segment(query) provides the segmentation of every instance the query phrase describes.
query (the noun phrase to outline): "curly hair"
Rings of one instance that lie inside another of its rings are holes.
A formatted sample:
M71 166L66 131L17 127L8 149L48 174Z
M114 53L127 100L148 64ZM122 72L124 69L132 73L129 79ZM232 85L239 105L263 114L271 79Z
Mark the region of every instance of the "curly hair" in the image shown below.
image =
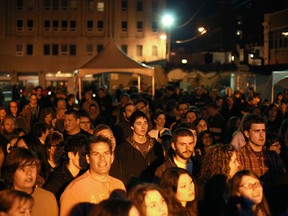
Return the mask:
M230 170L229 163L235 150L234 146L228 144L228 145L221 144L217 144L212 146L211 147L205 155L203 159L203 161L199 179L202 181L206 182L212 177L219 174L222 174L228 177L229 175Z

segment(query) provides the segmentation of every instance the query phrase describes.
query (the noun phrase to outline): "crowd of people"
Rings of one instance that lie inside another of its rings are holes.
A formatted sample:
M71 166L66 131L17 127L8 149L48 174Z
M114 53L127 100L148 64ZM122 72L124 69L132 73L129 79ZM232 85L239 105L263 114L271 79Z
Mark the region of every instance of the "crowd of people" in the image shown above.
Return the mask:
M246 216L279 216L288 215L288 176L286 171L288 167L288 95L280 92L272 103L264 99L250 87L246 93L237 90L233 92L229 87L222 91L214 90L210 92L202 87L198 87L190 93L182 91L168 84L165 88L157 90L154 99L148 94L119 90L112 96L103 86L95 92L89 88L85 91L81 100L73 94L60 93L45 95L42 86L37 86L30 94L10 100L8 107L0 106L0 169L0 215L66 216L70 215L123 216Z

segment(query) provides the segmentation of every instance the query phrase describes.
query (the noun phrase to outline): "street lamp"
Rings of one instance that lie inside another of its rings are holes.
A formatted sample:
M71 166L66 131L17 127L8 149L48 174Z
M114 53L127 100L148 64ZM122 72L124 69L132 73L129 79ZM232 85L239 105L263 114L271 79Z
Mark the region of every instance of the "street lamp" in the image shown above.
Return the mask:
M166 30L166 59L168 63L170 59L171 40L171 27L173 26L174 22L174 17L170 14L166 14L161 18L161 22L163 26Z
M198 38L207 33L207 29L201 26L201 27L198 28L198 32L200 33L190 38L183 40L176 40L175 42L178 44L186 43L194 40Z

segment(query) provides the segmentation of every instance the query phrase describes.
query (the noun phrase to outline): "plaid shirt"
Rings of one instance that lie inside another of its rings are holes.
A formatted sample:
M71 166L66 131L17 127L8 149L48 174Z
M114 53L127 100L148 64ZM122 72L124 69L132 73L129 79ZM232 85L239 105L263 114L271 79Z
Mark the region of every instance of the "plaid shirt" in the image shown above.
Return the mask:
M285 172L285 168L284 167L281 159L275 151L271 151L263 147L263 150L260 152L256 152L248 145L250 144L246 144L246 145L240 148L236 151L237 155L237 159L240 164L239 170L245 169L254 171L259 177L260 179L263 183L264 188L269 188L274 181L278 178Z

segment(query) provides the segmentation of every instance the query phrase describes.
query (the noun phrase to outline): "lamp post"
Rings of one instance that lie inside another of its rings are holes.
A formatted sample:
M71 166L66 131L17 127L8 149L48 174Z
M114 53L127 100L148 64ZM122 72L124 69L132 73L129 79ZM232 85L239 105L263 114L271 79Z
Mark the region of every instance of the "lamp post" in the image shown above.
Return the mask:
M163 26L165 30L166 28L166 59L168 63L170 61L170 57L171 41L171 27L173 26L174 22L174 17L170 14L166 14L162 17L161 22Z

